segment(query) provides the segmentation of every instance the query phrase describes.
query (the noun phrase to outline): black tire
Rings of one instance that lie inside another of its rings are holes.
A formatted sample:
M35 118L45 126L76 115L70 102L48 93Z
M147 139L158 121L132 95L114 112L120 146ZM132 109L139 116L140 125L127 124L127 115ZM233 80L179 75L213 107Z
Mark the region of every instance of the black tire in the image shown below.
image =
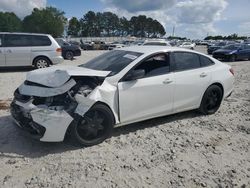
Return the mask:
M49 67L50 65L50 60L49 62L48 58L44 57L40 57L38 58L37 58L34 60L34 64L35 68L39 69Z
M219 86L215 85L211 85L205 92L202 99L199 109L199 110L201 113L206 115L213 114L219 109L223 96L223 92L221 88Z
M84 117L80 117L78 121L74 124L73 125L70 132L75 142L80 145L86 147L96 145L102 142L110 136L112 132L114 124L114 119L113 114L110 109L106 106L102 104L95 104L89 111L85 113Z
M66 51L65 54L65 59L70 60L72 60L74 57L74 53L71 51Z
M231 62L235 62L236 60L236 55L231 55L229 58L230 63Z

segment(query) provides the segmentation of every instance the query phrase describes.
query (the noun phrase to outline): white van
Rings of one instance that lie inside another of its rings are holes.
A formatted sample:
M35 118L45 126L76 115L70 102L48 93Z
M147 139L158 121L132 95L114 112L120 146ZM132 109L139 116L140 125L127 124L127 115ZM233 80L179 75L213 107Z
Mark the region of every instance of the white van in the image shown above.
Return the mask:
M62 53L62 49L51 35L44 34L18 33L0 32L0 67L24 66L33 66L37 68L44 68L56 64L63 62Z

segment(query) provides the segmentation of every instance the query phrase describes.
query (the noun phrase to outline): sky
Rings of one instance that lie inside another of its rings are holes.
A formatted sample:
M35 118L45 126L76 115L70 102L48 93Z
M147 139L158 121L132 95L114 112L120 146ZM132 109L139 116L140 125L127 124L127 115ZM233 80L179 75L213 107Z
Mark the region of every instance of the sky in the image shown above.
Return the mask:
M90 10L97 12L111 11L119 16L124 16L128 18L142 14L151 17L160 21L165 28L167 33L166 36L172 35L173 27L175 28L175 36L187 37L192 39L199 38L203 38L209 35L228 35L234 33L250 36L250 13L249 9L250 5L250 0L136 0L67 0L0 0L0 11L15 12L21 19L30 14L33 8L42 8L48 6L52 6L64 11L67 18L75 17L80 18L87 12Z

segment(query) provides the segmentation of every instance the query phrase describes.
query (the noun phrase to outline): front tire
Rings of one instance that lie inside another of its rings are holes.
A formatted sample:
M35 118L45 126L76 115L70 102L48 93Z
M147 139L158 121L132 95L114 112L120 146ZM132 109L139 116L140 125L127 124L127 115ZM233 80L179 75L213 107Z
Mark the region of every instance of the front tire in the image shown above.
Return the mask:
M95 145L101 143L111 135L113 128L115 122L114 121L113 114L110 109L106 106L102 104L95 104L89 111L85 113L83 117L80 117L80 118L77 123L74 124L71 131L71 134L74 140L79 144L86 147Z
M222 89L218 86L216 85L212 85L206 90L203 96L201 104L199 108L199 110L202 114L207 115L214 114L219 108L223 97L223 93Z

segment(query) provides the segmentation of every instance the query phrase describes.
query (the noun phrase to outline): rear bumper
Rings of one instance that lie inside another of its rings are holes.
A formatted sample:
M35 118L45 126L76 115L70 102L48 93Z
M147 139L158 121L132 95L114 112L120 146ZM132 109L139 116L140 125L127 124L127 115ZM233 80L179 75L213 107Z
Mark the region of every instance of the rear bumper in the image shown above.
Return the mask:
M64 60L62 56L59 56L51 58L52 63L53 65L62 63Z

